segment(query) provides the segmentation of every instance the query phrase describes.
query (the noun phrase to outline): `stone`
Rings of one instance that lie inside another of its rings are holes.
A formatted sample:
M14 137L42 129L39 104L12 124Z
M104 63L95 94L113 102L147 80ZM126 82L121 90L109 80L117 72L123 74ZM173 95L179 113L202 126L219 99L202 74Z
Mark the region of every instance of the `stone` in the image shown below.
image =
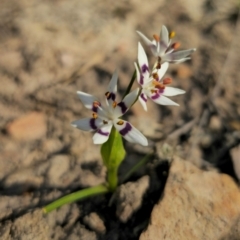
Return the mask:
M43 218L43 213L41 209L37 210L33 212L28 213L16 219L11 227L11 234L12 238L10 239L29 240L43 240L50 239L50 230L44 217Z
M220 131L222 128L222 124L221 119L217 116L212 116L210 119L209 128L213 131Z
M199 169L187 161L174 157L170 170L169 175L164 192L163 197L154 208L151 215L151 221L146 231L141 234L140 240L150 240L173 239L183 240L202 239L214 240L231 239L240 239L240 192L239 188L230 176L216 172L206 171Z
M200 143L201 147L205 148L209 148L212 144L214 140L212 135L208 133L203 133L200 139Z
M143 197L147 190L149 186L150 182L149 176L144 176L137 181L135 182L129 182L120 186L117 191L116 193L117 205L117 210L116 214L122 222L127 222L127 220L131 217L134 212L138 210L141 206Z
M240 181L240 145L239 145L235 147L230 150L230 153L232 160L235 173L239 181Z
M65 183L64 179L64 175L67 174L68 171L70 166L70 160L69 156L65 155L59 155L56 155L49 160L50 164L50 167L47 175L49 180L48 183L50 186L59 187L66 187L67 184Z
M46 135L47 129L46 121L45 116L43 113L37 112L31 112L15 120L8 124L6 129L8 134L12 137L17 140L28 141L37 140L42 138Z
M84 217L84 220L83 218L85 224L87 225L93 230L99 233L104 234L106 232L106 228L103 221L102 220L98 215L97 213L93 212L88 215Z
M60 151L63 147L63 143L58 139L50 138L52 139L46 139L43 143L43 148L44 152L46 152L52 154L57 152L61 152Z
M34 169L25 169L22 171L17 171L12 173L7 176L3 182L3 187L10 192L14 192L16 194L24 193L24 192L29 190L30 189L36 189L40 187L43 184L44 180L43 176L40 176L36 174L37 173L32 170Z
M94 232L89 231L88 229L84 228L84 226L78 223L77 223L73 229L71 229L71 234L66 238L62 238L60 239L76 240L80 240L78 239L85 240L96 240L98 239L96 233ZM58 239L60 238L55 238Z
M0 235L2 240L11 240L10 234L11 228L11 223L10 221L6 221L4 225L0 224Z
M5 220L3 219L11 218L11 216L15 215L24 210L28 208L32 208L36 206L39 201L39 197L35 197L30 194L26 193L23 195L18 196L18 195L13 196L11 192L10 196L5 195L1 196L0 201L0 221Z

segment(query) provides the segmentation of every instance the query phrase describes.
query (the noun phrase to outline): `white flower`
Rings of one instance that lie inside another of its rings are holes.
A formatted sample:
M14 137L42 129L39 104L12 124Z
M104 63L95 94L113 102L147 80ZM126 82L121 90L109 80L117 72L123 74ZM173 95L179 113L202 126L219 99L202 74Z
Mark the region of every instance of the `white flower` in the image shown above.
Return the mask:
M148 61L146 54L141 44L139 42L138 47L138 62L140 69L140 71L136 63L134 63L135 65L136 70L137 74L137 80L139 84L140 84L142 88L142 92L139 96L139 100L143 107L145 111L147 111L147 107L146 103L148 98L149 98L155 102L155 103L163 105L174 105L178 106L179 105L168 98L166 97L169 96L173 96L185 93L185 91L177 88L169 87L165 86L171 82L171 79L169 78L162 79L162 78L167 70L169 63L166 62L162 64L160 69L156 69L151 73L149 72Z
M102 104L93 96L89 94L79 91L77 93L80 99L86 108L91 109L93 113L91 118L86 118L75 121L71 123L73 127L75 127L84 131L96 131L93 137L94 144L102 144L108 140L113 125L119 133L128 141L134 143L138 143L144 146L148 146L148 142L145 136L128 122L123 120L119 118L128 111L136 99L138 95L139 89L137 89L128 94L121 102L117 103L115 100L116 98L118 77L116 71L113 75L108 87L108 90L105 95L106 97L106 106L102 106Z
M183 62L191 58L189 57L192 52L196 51L196 48L189 49L187 50L175 51L180 45L178 42L171 44L171 38L173 38L175 34L174 32L170 33L170 36L166 27L163 25L159 36L155 35L153 36L154 38L152 41L148 39L145 35L138 31L137 32L141 37L145 43L149 46L154 56L159 57L158 62L161 63L167 62L172 63L178 63Z

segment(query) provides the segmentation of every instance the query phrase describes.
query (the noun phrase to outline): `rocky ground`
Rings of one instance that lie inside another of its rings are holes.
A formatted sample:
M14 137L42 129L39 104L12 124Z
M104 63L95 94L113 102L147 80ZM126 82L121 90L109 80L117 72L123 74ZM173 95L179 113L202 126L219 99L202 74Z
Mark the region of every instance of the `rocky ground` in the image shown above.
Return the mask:
M6 240L19 239L27 240L70 239L108 239L112 240L133 239L182 239L239 239L240 197L239 189L240 169L240 83L239 79L240 53L240 26L238 1L209 0L193 1L188 0L130 1L62 0L46 1L30 0L0 0L0 197L0 239ZM42 214L41 207L55 199L73 191L105 182L105 170L99 155L99 146L92 144L91 134L79 131L71 127L70 122L77 119L88 116L89 112L85 110L76 95L76 90L86 91L101 98L114 70L118 69L120 78L119 85L120 92L124 91L132 75L137 55L137 43L139 39L135 30L143 31L149 37L159 32L162 24L175 31L183 49L196 47L197 51L192 55L192 60L178 65L171 65L167 75L174 79L173 86L185 89L187 93L173 98L181 107L158 106L148 102L149 110L146 114L136 103L127 118L148 137L151 146L144 148L126 143L126 147L129 154L120 170L120 176L147 153L154 148L156 154L149 162L145 168L141 169L116 191L115 204L109 205L110 195L102 196L65 206L47 215Z

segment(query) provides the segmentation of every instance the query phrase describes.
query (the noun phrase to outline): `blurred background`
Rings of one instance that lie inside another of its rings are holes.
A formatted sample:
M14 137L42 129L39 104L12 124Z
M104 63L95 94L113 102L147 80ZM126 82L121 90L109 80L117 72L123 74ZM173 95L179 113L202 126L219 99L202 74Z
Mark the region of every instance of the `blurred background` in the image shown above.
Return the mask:
M119 89L121 94L125 90L134 70L134 61L137 61L137 43L141 40L136 33L137 29L150 38L155 34L159 34L162 24L166 25L168 29L176 32L175 40L181 43L181 49L197 48L190 61L177 65L171 65L166 75L173 78L173 86L184 89L186 94L171 98L180 104L180 107L158 106L149 102L146 113L137 102L128 117L130 121L147 136L150 142L150 148L143 148L126 144L135 162L154 145L160 158L164 158L163 146L167 147L172 155L176 154L202 168L215 168L234 177L236 181L240 178L240 148L240 83L239 79L240 53L240 30L238 0L202 0L198 1L184 0L133 1L61 0L0 0L0 6L0 195L0 220L4 220L0 226L10 230L17 218L30 209L41 206L46 202L56 198L71 190L96 185L105 181L105 171L99 155L99 146L93 145L91 134L80 131L71 127L70 123L77 119L90 116L90 112L84 109L76 94L77 89L102 98L112 74L116 68L119 73ZM60 215L58 221L48 225L53 232L57 229L65 236L69 236L63 223L65 218ZM69 209L61 214L71 216L78 209L74 204L75 210ZM151 63L155 60L143 42ZM54 239L61 239L60 235L52 235ZM71 228L79 229L74 221ZM19 232L15 232L13 236L18 236Z

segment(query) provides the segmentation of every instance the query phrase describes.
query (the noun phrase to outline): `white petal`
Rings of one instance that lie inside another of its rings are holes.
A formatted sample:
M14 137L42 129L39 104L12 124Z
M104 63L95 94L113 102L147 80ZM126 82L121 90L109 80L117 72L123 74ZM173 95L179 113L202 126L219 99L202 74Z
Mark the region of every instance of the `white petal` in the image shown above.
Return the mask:
M121 125L118 125L116 120L114 123L114 125L115 127L124 138L128 141L132 143L136 143L140 144L144 146L147 146L148 144L148 142L145 136L138 130L129 123L129 122L121 120L121 121L125 122Z
M192 59L189 57L185 57L187 58L183 58L179 60L175 60L169 61L171 63L178 64L186 61Z
M108 86L108 88L107 93L108 91L106 98L106 105L108 106L112 105L115 101L116 97L117 87L118 76L117 71L115 71L112 77Z
M128 94L123 100L124 104L128 107L126 108L130 108L132 105L137 99L137 97L139 93L139 88L136 89Z
M92 109L93 107L92 105L94 101L98 101L99 100L95 97L89 94L79 91L77 91L77 94L84 106L88 109Z
M148 61L147 56L144 49L143 48L140 42L138 44L138 62L141 70L142 72L142 66L146 65L147 69L148 67Z
M156 46L157 56L160 56L160 45L161 47L160 42L156 42L156 44L157 48Z
M72 122L71 125L74 127L84 131L91 131L95 130L100 126L102 122L101 119L88 118L84 118L84 119L77 120Z
M157 45L155 40L152 41L148 39L145 35L138 31L137 32L143 40L147 46L149 46L151 50L154 55L154 56L158 56Z
M151 98L155 103L162 105L173 105L178 106L180 105L176 103L170 99L162 95L159 96L159 97L155 99Z
M142 38L146 45L151 46L153 44L151 40L150 40L143 34L139 31L136 31L140 36Z
M159 79L163 79L162 78L165 74L169 66L169 64L170 63L166 62L162 64L161 63L161 67L158 71L158 73Z
M139 93L139 88L137 88L126 96L125 97L120 103L118 103L114 110L114 114L115 118L117 118L121 116L127 112L128 110L133 104L137 99L137 97Z
M139 101L143 107L146 112L147 110L147 103L146 105L147 101L147 95L146 94L142 92L139 97L139 99L138 97Z
M159 56L160 44L161 43L155 41L155 40L151 42L153 42L153 43L150 47L151 51L155 57L158 57Z
M143 82L147 79L149 78L149 69L147 56L140 42L138 44L138 60L140 71L140 73L143 77ZM140 82L142 82L141 80L140 78Z
M108 109L105 108L107 107L101 106L102 107L99 106L97 110L97 116L103 120L104 120L108 121L109 117L108 118L109 113L108 115Z
M141 76L140 72L136 63L134 61L134 65L136 70L137 78L137 82L141 85L145 84L144 83L144 79L143 76Z
M116 72L114 72L110 82L108 86L108 92L116 94L117 90L117 88L118 74L116 70L114 71Z
M178 88L170 87L165 87L163 95L166 96L175 96L180 94L184 94L186 92L183 90Z
M93 139L94 144L102 144L108 140L112 127L112 124L106 124L108 125L104 125L94 134Z
M161 55L165 52L168 47L169 43L169 34L167 29L163 24L160 34L160 53Z
M195 49L195 47L194 49L183 50L179 51L175 51L171 53L166 54L163 58L165 61L174 61L178 60L177 61L187 57L192 53L197 50Z

